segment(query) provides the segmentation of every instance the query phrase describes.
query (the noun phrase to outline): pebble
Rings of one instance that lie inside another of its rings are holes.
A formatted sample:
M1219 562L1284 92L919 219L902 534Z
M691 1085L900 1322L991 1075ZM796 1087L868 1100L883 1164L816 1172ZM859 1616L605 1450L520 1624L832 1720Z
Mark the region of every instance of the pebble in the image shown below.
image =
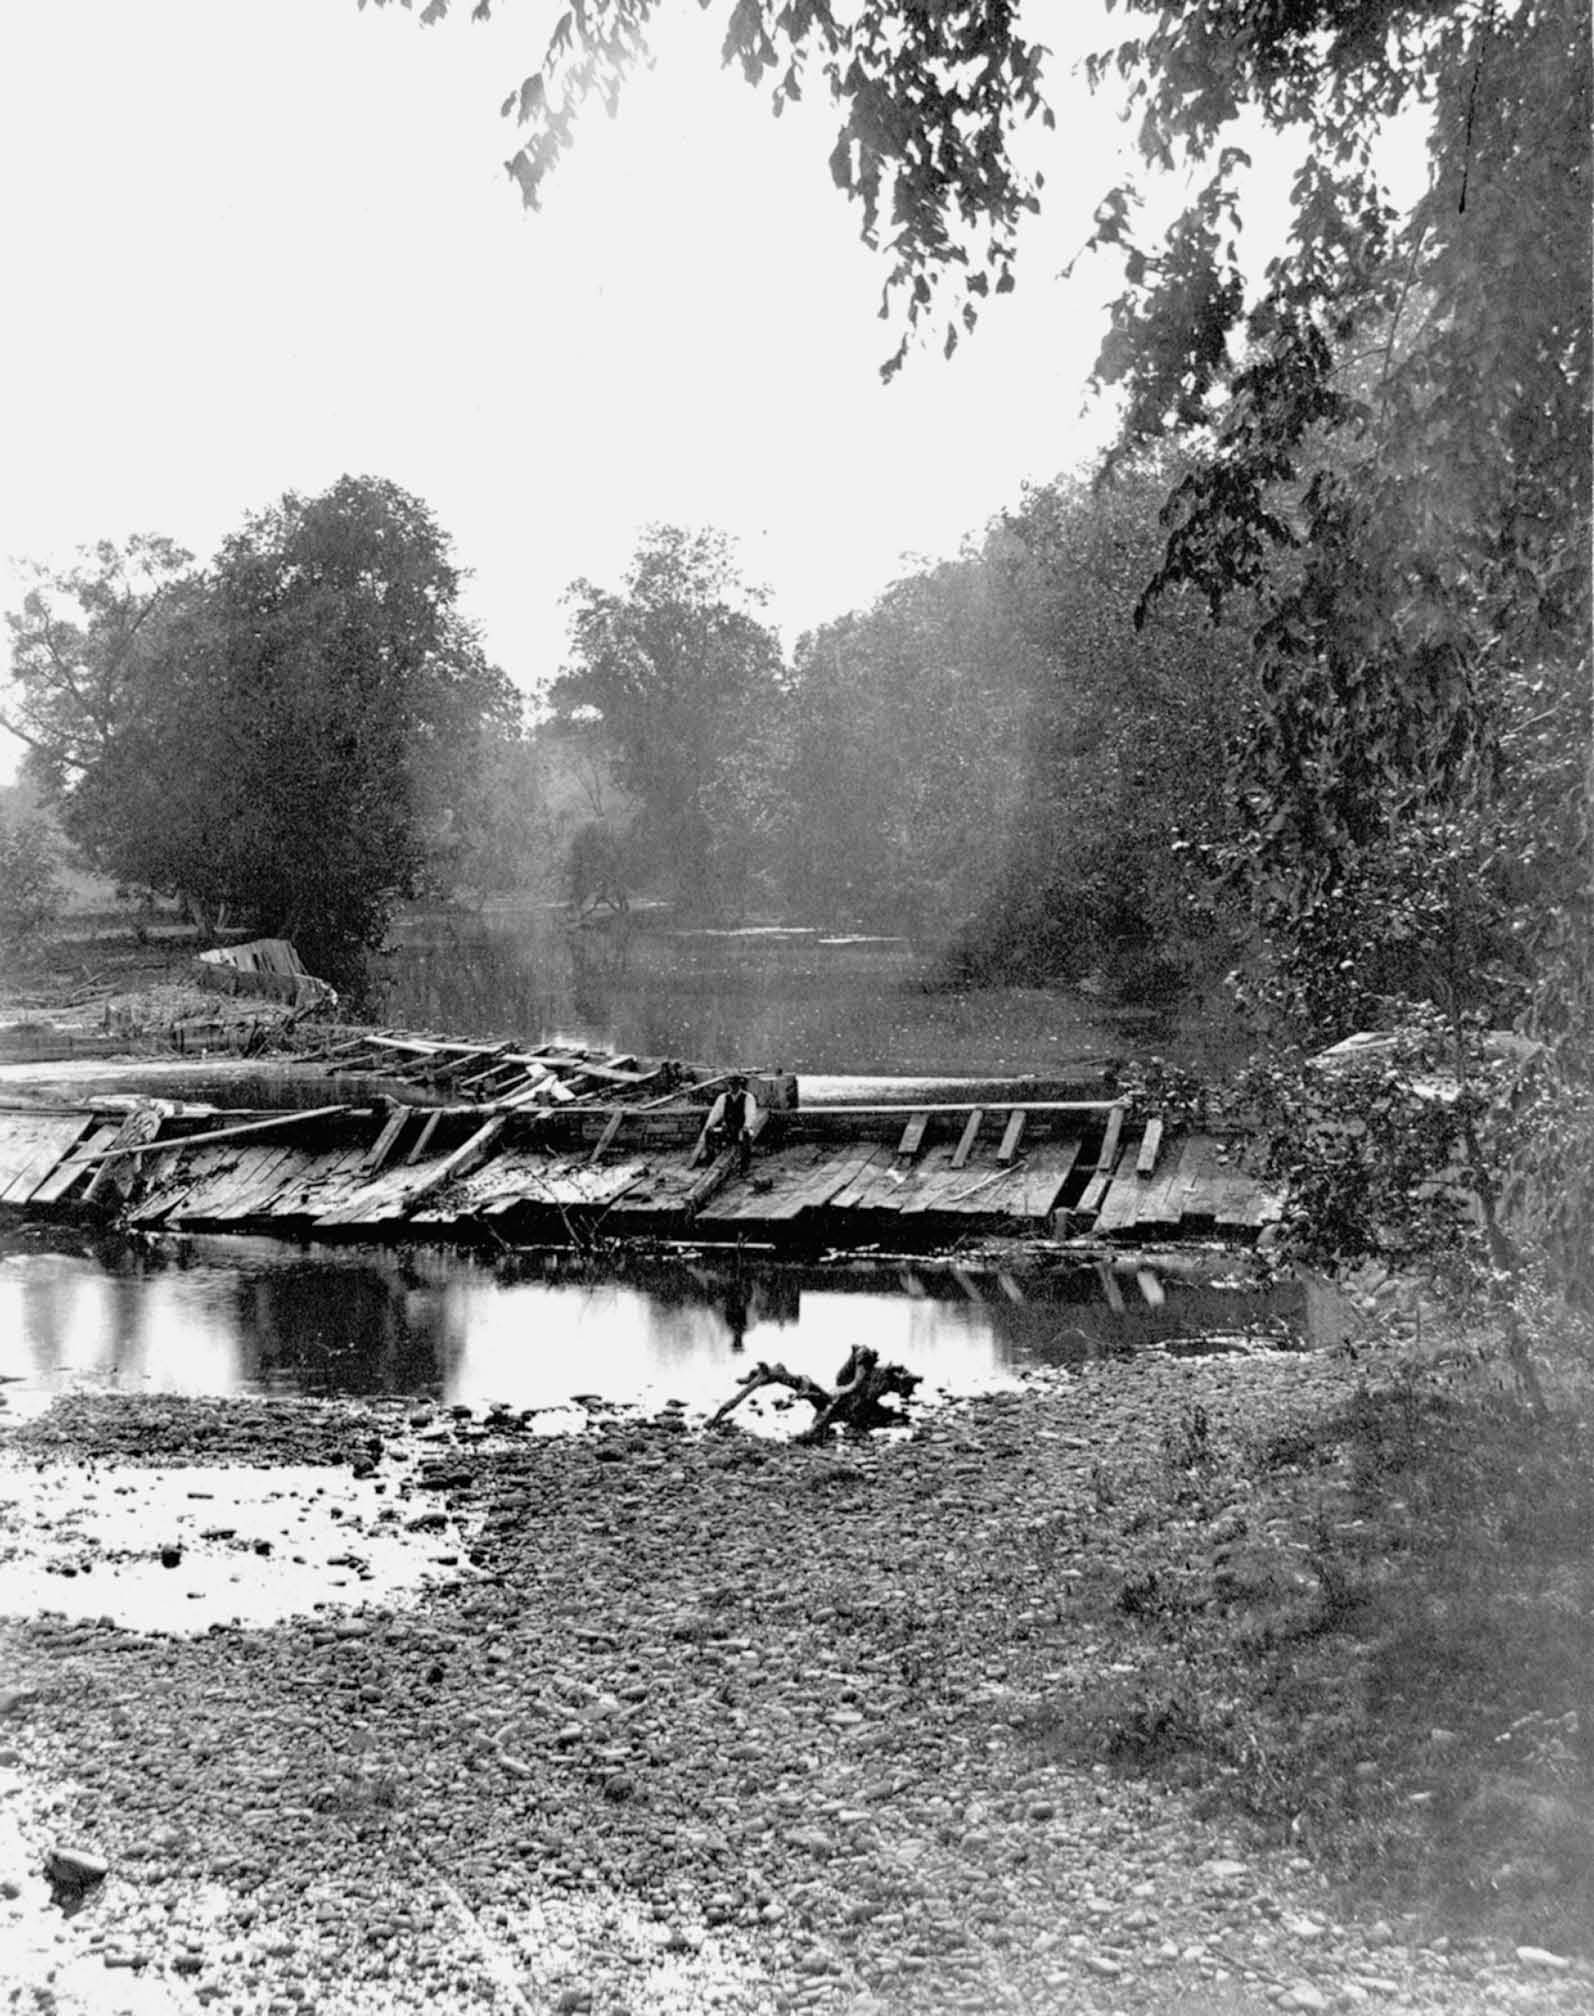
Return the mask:
M1462 1987L1444 1953L1333 1919L1311 1860L1274 1852L1232 1819L1221 1830L1163 1787L1079 1765L1031 1734L1067 1689L1100 1677L1056 1594L1001 1579L1037 1520L1093 1511L1088 1474L1102 1447L1158 1449L1154 1394L1206 1392L1216 1420L1223 1374L1187 1364L1134 1390L1086 1375L957 1416L955 1433L843 1458L775 1447L731 1464L743 1444L626 1424L611 1437L626 1460L599 1468L588 1440L500 1436L491 1449L450 1428L446 1470L472 1478L459 1577L416 1602L350 1611L358 1593L299 1623L173 1639L33 1620L3 1695L34 1843L79 1833L118 1871L88 1912L48 1927L76 1951L99 1914L104 1953L141 1959L146 1980L227 2011L476 2016L512 2002L574 2016L768 2016L776 2007L875 2016L1070 2008L1094 2016L1213 2004L1321 2010L1367 1997L1463 2016L1576 1992L1571 1962L1526 1946ZM401 1409L370 1414L384 1437L395 1528L436 1501L418 1489ZM0 1854L1 1912L35 1910L25 1871ZM295 1461L292 1407L260 1410L274 1460ZM179 1446L180 1409L170 1411L162 1462ZM336 1448L363 1446L346 1421Z

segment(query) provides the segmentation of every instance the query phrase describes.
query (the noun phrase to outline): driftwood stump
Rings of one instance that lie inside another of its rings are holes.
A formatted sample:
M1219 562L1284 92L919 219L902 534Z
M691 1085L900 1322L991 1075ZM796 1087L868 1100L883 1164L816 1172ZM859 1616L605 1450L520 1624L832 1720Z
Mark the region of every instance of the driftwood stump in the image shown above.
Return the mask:
M821 1442L838 1425L862 1431L905 1424L904 1411L884 1403L895 1397L909 1403L923 1377L895 1364L880 1364L878 1353L869 1347L854 1346L837 1377L833 1391L804 1374L793 1372L780 1363L757 1362L734 1395L719 1408L706 1424L710 1428L725 1420L739 1404L760 1387L771 1384L784 1385L814 1406L815 1419L797 1439L809 1443Z

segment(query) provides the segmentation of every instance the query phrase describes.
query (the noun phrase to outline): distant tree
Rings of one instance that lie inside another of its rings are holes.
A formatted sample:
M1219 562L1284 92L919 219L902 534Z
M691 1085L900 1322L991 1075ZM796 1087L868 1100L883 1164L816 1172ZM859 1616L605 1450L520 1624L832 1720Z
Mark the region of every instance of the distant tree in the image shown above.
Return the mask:
M12 656L0 722L26 745L26 768L52 799L68 794L78 778L113 746L119 734L138 722L150 701L150 673L162 663L170 630L202 591L193 556L166 538L148 534L82 548L73 564L57 570L34 564L19 608L6 614Z
M619 593L582 579L571 586L571 662L546 691L556 721L567 731L584 729L603 741L619 784L638 801L639 840L657 878L691 908L712 908L725 891L727 850L735 850L734 770L766 711L780 705L783 666L778 638L751 613L763 598L737 575L729 541L721 533L655 525L642 538Z
M1212 626L1195 597L1172 597L1138 633L1131 616L1136 592L1157 563L1163 541L1157 511L1168 481L1163 468L1122 469L1100 488L1074 478L1036 487L991 527L980 558L992 595L1005 609L1009 649L1023 672L1026 702L1021 800L1006 828L1006 859L989 901L961 940L961 957L971 971L1011 979L1103 973L1127 996L1164 991L1199 975L1214 951L1225 959L1236 950L1236 924L1203 862L1228 829L1229 757L1244 713L1246 636L1240 624Z
M979 560L970 557L934 565L896 582L867 609L834 620L798 643L788 715L782 869L789 902L799 913L867 922L875 928L946 937L980 907L1001 864L1002 835L1023 793L1026 690L1006 612Z
M171 631L143 714L84 775L63 808L69 830L121 879L184 894L214 916L221 910L258 931L294 938L309 966L345 988L360 984L366 955L380 943L393 903L417 889L443 807L467 794L484 724L511 731L519 701L457 610L460 578L436 521L420 502L384 480L345 477L319 498L285 497L226 542L197 601Z
M0 814L0 945L13 952L25 949L45 933L58 917L66 895L56 873L55 843L47 825L40 819L12 819Z

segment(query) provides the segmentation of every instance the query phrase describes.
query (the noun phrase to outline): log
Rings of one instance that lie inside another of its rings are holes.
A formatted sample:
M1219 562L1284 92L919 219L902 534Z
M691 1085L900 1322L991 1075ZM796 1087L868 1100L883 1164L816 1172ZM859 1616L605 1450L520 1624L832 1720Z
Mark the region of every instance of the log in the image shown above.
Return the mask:
M804 1443L822 1443L837 1424L865 1432L873 1428L904 1425L906 1417L900 1409L883 1404L891 1398L909 1401L923 1377L895 1364L880 1364L878 1353L870 1347L854 1346L838 1375L833 1392L805 1374L794 1373L780 1363L758 1362L733 1396L712 1415L706 1425L716 1427L751 1393L768 1384L784 1385L815 1407L815 1419L797 1439Z

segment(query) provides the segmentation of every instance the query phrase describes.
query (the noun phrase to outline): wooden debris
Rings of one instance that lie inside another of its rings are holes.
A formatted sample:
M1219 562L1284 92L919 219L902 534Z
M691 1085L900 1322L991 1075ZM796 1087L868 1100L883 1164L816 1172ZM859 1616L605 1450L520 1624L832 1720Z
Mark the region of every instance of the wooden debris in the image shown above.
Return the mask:
M719 1424L755 1390L774 1383L791 1389L815 1408L815 1419L797 1440L808 1443L822 1443L838 1424L861 1431L904 1424L906 1416L900 1409L884 1404L894 1398L909 1403L923 1377L895 1364L880 1364L878 1353L870 1347L854 1346L837 1375L834 1391L826 1388L805 1374L792 1372L781 1363L758 1362L733 1396L720 1407L705 1425L711 1428Z

